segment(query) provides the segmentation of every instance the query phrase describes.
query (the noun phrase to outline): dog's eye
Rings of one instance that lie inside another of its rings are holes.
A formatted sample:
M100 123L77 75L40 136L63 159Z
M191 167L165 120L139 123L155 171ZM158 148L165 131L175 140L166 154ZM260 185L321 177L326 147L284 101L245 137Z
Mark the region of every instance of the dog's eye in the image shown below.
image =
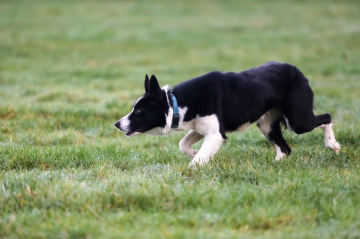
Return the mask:
M140 113L141 111L142 110L138 109L134 112L136 113Z

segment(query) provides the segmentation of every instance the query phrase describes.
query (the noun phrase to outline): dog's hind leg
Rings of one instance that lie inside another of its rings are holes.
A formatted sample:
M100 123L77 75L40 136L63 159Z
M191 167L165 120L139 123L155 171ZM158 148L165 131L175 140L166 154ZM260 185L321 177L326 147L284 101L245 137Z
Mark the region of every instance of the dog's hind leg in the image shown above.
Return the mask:
M311 89L306 80L304 85L290 92L289 93L286 101L287 103L283 109L284 113L284 118L289 128L297 134L301 134L312 131L314 128L319 127L324 130L324 135L325 146L330 149L337 153L339 152L341 147L339 143L336 141L332 127L334 126L331 122L331 115L328 113L320 115L315 116L313 112L313 93Z
M268 137L271 141L275 143L276 152L277 154L275 158L275 160L279 160L286 156L291 154L291 149L283 137L281 130L280 121L275 121L271 126L271 131L268 135Z
M330 149L334 151L337 155L338 154L341 148L340 144L336 141L335 136L333 130L333 123L331 123L331 115L328 113L325 114L316 116L317 122L318 127L323 129L324 131L324 138L325 146Z
M193 159L195 156L197 152L190 147L205 137L193 130L192 130L188 132L179 143L179 147L181 152L188 156L189 158Z
M275 144L276 154L275 160L279 160L285 157L286 155L290 155L291 151L290 147L288 145L283 137L281 130L280 122L281 118L276 120L272 122L271 118L267 120L258 121L257 125L264 135L271 141Z
M290 129L294 131L295 133L300 134L312 131L316 127L322 128L324 131L324 138L325 146L333 151L338 154L341 148L340 144L336 141L335 136L333 130L333 125L331 122L331 117L328 113L320 115L314 116L312 109L308 111L298 115L298 117L290 116L289 118L285 118Z
M300 107L288 108L292 110L285 112L285 119L287 123L291 130L298 134L301 134L312 131L316 127L322 128L324 131L324 138L325 146L333 151L338 154L341 148L340 144L336 141L335 136L333 130L333 125L331 122L331 115L328 113L320 115L314 115L312 109L312 103L309 107L299 106ZM293 103L293 107L294 105L297 103ZM306 98L304 101L306 102Z
M305 76L296 68L295 69L294 73L289 90L284 100L284 104L282 110L284 113L284 118L289 128L297 134L301 134L306 133L311 131L318 126L319 126L317 122L320 120L327 120L326 117L320 116L316 117L313 112L313 104L314 94Z
M331 115L329 113L325 113L325 114L315 116L316 122L316 127L318 127L322 125L330 124L331 122Z

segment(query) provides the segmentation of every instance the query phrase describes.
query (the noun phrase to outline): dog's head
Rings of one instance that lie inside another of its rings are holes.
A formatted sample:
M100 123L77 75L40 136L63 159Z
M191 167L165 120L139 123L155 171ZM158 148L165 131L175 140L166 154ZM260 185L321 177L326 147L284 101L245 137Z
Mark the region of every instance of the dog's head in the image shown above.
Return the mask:
M145 89L145 94L136 101L131 112L125 116L115 123L115 126L120 130L126 132L126 136L133 136L137 135L141 133L146 133L158 135L165 134L170 131L172 116L172 108L170 107L168 95L169 93L169 89L164 89L160 88L158 81L154 75L151 76L150 81L146 74L144 83Z

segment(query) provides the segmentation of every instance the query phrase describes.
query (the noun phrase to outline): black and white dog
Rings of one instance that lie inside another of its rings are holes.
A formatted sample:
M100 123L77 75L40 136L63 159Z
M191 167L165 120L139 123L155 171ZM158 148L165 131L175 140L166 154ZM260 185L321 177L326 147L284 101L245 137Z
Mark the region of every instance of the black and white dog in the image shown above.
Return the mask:
M132 112L125 116L114 124L120 131L125 131L127 136L134 136L144 132L155 135L163 135L168 133L172 130L183 131L189 131L179 143L180 150L192 159L190 165L204 165L216 153L226 138L226 132L242 131L254 122L264 135L275 144L276 152L276 161L291 153L291 149L284 139L281 130L281 124L298 134L309 132L318 126L324 130L325 138L325 146L336 153L340 152L340 145L335 139L330 114L314 115L313 110L313 92L309 85L307 78L296 67L289 64L274 62L269 62L261 66L238 73L231 72L225 73L215 71L179 84L172 89L168 86L160 87L156 77L152 75L150 81L146 74L145 81L145 94L134 104ZM205 139L198 153L190 147L202 139Z

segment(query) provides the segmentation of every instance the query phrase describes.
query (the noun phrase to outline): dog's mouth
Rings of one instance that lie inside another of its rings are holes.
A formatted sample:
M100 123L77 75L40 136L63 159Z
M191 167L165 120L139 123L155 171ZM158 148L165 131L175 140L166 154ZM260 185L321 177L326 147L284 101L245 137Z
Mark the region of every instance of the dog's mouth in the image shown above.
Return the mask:
M125 135L129 137L131 137L139 134L142 132L134 131L128 131Z

